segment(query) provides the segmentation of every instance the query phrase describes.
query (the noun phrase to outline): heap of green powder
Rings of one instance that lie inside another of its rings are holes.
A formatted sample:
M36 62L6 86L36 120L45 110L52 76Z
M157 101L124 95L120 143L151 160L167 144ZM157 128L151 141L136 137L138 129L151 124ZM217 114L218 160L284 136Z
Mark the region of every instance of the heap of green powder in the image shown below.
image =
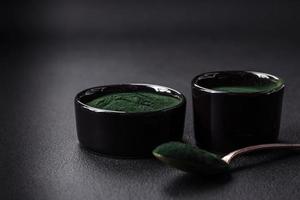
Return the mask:
M89 106L102 109L115 111L134 112L145 112L161 110L167 108L172 107L178 104L180 100L174 97L147 92L131 92L127 93L115 93L99 97L87 103Z

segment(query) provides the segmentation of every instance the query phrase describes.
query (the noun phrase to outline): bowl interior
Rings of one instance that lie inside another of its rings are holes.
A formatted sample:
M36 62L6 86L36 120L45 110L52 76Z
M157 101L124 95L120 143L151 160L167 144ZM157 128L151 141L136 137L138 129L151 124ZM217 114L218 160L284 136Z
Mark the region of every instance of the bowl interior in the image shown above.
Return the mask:
M269 74L259 72L243 71L224 71L222 72L211 72L199 75L193 81L194 86L203 90L214 93L214 92L218 93L267 93L279 90L281 88L284 86L282 79Z
M170 107L168 107L168 109L179 106L180 105L185 101L185 99L183 95L177 91L167 87L149 84L121 84L117 85L113 85L101 86L88 89L81 92L77 95L75 100L80 103L88 107L87 103L99 97L111 94L121 93L136 92L149 92L173 97L179 100L177 105ZM119 111L107 110L106 111L118 112L123 113L123 111ZM96 108L101 111L105 111L106 110Z

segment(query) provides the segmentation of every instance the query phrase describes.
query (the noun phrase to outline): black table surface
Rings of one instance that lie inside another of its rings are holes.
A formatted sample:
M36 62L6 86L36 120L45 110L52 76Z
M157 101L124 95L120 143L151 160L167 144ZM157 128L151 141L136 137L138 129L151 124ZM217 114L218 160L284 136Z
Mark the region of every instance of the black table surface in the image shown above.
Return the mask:
M123 40L119 38L114 40L82 41L69 42L51 41L16 46L7 60L2 58L0 78L1 82L0 115L0 199L162 199L273 199L300 199L300 193L300 158L298 154L276 151L246 156L234 161L235 170L230 177L205 180L165 166L155 159L115 159L100 156L80 148L76 135L73 100L76 93L88 87L116 83L152 83L171 87L184 93L188 100L184 139L194 144L193 132L190 83L192 78L202 72L221 70L251 70L267 72L282 77L286 83L280 137L280 141L292 143L300 143L300 102L300 87L299 49L297 45L287 40L276 41L264 39L256 41L244 40L225 40L207 39L197 40L192 38L176 40L171 38L164 40Z

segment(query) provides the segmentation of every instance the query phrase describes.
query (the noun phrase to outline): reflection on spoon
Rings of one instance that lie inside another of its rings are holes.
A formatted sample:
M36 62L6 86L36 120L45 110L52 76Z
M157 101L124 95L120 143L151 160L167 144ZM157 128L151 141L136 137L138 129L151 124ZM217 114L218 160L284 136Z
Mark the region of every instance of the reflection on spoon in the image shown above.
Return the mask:
M153 155L158 159L164 163L173 167L190 173L194 173L205 176L220 174L230 172L230 163L232 159L243 154L255 151L266 149L293 149L300 148L300 144L264 144L246 147L241 149L236 150L228 154L223 157L219 157L219 156L210 152L200 149L189 144L182 143L178 142L169 142L161 145L157 147L153 150Z

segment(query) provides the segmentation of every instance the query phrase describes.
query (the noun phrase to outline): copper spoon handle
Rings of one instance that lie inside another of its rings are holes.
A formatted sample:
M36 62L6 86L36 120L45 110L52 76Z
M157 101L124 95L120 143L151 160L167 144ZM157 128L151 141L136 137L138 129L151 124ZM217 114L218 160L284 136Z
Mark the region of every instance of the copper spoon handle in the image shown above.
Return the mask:
M222 160L229 164L233 158L234 158L243 154L255 151L267 149L293 149L300 148L300 144L279 144L274 143L276 144L264 144L251 146L239 149L232 152L231 152L223 157Z

